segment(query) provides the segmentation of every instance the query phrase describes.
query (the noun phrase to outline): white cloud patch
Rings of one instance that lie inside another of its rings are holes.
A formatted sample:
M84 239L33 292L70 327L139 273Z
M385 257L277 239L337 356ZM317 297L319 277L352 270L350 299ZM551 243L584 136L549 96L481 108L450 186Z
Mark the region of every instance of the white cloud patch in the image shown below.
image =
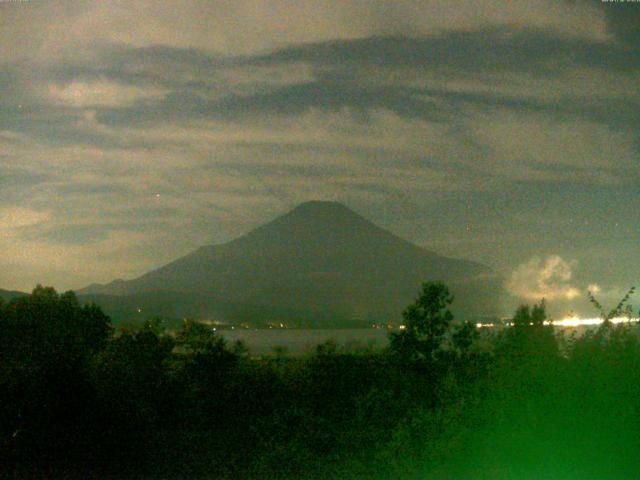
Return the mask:
M597 284L589 284L587 288L588 292L590 292L595 295L595 294L599 294L602 290L602 288Z
M160 97L168 92L165 90L148 86L143 87L123 85L113 82L102 80L88 82L86 81L75 80L63 86L53 84L49 86L49 94L55 101L76 107L120 107L129 105L135 103L136 101Z
M590 292L599 300L603 302L611 308L613 308L629 291L629 287L625 288L618 286L609 286L603 287L598 284L590 284L587 289Z
M49 212L38 211L29 208L17 207L5 207L0 209L0 235L5 236L12 236L15 234L15 230L24 227L36 226L48 221L51 218Z
M535 257L517 267L512 273L507 283L507 289L513 295L528 300L534 301L542 299L551 300L561 299L566 300L571 300L581 295L581 290L572 284L573 273L572 269L575 263L566 261L557 255L550 255L545 258Z

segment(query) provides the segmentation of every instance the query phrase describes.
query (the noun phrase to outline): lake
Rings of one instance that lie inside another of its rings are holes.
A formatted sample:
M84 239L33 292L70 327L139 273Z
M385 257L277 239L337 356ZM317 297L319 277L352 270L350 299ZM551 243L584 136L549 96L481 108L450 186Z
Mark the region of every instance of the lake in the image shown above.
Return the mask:
M337 345L351 350L369 348L379 349L388 346L388 330L371 328L359 329L288 329L246 329L222 330L217 332L224 337L231 346L237 339L243 341L253 355L261 355L273 353L275 347L283 347L288 353L297 355L314 350L316 346L330 340L335 341ZM563 319L554 323L555 328L568 333L574 331L579 337L585 331L596 327L603 320L599 319ZM629 319L617 318L612 323L626 323ZM639 319L633 319L634 324Z
M335 341L338 345L349 349L364 348L384 348L388 342L386 329L379 329L369 328L367 329L262 329L258 330L248 329L225 330L218 332L231 344L237 340L243 341L250 350L251 354L261 355L273 353L274 347L284 347L288 353L299 354L311 351L318 345L330 340Z

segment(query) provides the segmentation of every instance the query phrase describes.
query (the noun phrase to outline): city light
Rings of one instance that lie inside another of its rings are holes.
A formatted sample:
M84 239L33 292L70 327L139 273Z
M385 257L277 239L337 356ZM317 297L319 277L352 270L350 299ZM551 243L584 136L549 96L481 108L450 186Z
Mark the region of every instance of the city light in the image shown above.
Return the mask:
M594 326L602 324L605 321L601 318L589 318L568 317L558 320L546 320L543 325L559 327L570 328L585 326ZM609 320L612 324L632 323L639 322L640 318L616 317ZM476 323L476 328L491 328L496 327L496 323ZM505 321L500 324L502 326L511 326L513 325L511 321Z

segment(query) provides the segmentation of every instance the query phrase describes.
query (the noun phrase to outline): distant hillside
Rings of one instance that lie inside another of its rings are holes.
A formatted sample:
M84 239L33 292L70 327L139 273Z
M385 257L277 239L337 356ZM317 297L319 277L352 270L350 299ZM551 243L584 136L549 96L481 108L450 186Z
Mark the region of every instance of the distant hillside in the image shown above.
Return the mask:
M147 308L160 315L192 316L230 321L249 320L261 321L265 316L313 326L323 326L349 322L398 321L401 312L415 297L423 281L442 280L448 284L456 296L455 307L457 315L466 317L495 314L501 290L501 281L488 267L472 262L444 257L410 243L375 225L340 203L315 201L302 204L288 213L228 243L203 247L165 266L130 281L118 281L105 285L93 285L77 292L84 297L94 299L115 317L119 316L110 311L115 303Z
M0 299L7 302L14 298L15 298L28 295L27 294L27 293L16 291L9 291L0 289Z

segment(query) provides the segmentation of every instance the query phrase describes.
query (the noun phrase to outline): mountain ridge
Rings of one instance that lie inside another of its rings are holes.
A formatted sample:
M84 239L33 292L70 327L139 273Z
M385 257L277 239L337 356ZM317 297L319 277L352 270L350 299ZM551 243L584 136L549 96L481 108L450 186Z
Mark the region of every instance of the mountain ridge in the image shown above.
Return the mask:
M27 293L13 290L8 290L0 289L0 297L3 301L7 302L15 298L23 297L28 295Z
M163 291L179 292L218 299L220 305L254 305L256 310L290 311L292 316L320 324L328 318L359 319L363 321L381 321L398 316L402 310L414 297L424 280L444 280L457 295L460 311L470 310L461 304L471 303L485 315L489 309L480 306L488 301L486 287L497 288L497 278L489 268L476 262L448 258L418 246L374 224L339 202L312 201L301 204L290 211L226 243L204 246L174 261L131 280L120 280L101 286L91 286L77 292L81 295L140 295ZM215 301L205 301L211 306L209 316L233 320L233 308L215 308ZM207 315L206 309L193 307L201 315ZM480 289L485 293L478 295L474 290Z

